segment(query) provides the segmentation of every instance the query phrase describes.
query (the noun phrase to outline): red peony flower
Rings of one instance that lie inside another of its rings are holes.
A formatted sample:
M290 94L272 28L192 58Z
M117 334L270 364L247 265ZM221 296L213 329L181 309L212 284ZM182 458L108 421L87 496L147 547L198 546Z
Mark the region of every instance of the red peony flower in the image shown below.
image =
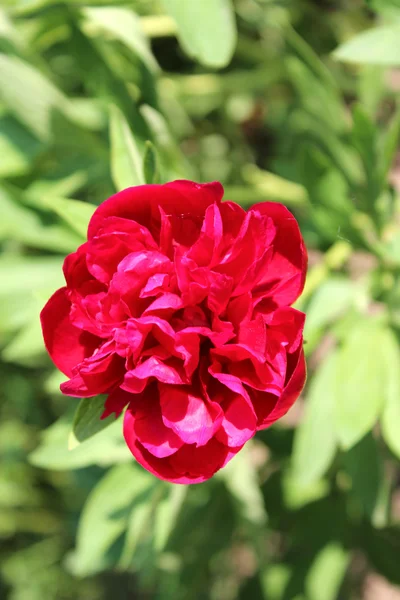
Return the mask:
M284 206L270 202L260 203L246 211L233 202L222 202L223 188L219 183L199 184L188 181L177 181L164 185L145 185L127 189L113 196L96 209L88 228L88 240L64 261L66 285L52 296L40 314L46 347L54 363L70 379L61 385L62 393L82 398L108 393L103 417L113 413L119 414L127 407L124 418L124 434L126 442L137 461L156 476L175 483L196 483L206 480L227 463L258 430L266 428L286 413L302 390L306 373L302 342L304 315L290 306L303 290L307 263L306 251L296 220Z

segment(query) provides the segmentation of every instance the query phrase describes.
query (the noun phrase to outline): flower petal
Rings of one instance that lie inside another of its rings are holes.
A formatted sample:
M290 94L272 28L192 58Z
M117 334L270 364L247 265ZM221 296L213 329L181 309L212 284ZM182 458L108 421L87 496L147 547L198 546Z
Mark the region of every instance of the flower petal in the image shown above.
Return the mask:
M288 209L281 204L272 202L258 203L249 209L250 211L271 217L276 228L276 233L273 243L273 254L266 270L260 278L254 291L263 296L267 295L272 307L290 305L298 298L304 286L307 267L307 252L296 219Z
M166 426L170 428L178 435L181 440L187 444L194 444L197 446L203 446L212 438L215 432L219 429L223 415L222 411L218 404L203 399L200 392L184 387L160 385L160 403L163 421Z
M125 370L124 365L124 360L108 348L110 344L107 342L99 351L92 356L82 361L75 370L74 376L68 381L61 384L60 388L63 393L70 396L79 397L89 397L109 392L118 384L122 382Z
M142 393L150 378L154 378L163 383L174 385L183 385L189 383L180 361L175 358L167 359L167 361L163 361L154 356L152 356L133 369L126 373L121 388L132 393Z
M296 353L288 356L288 368L289 378L279 398L276 398L275 403L271 405L271 395L267 394L268 397L264 403L264 415L258 429L266 428L286 414L299 396L304 386L306 379L306 365L303 348L301 346ZM256 412L260 417L259 403L263 394L255 395L257 400L253 402ZM265 411L265 406L269 406L269 410Z
M165 426L162 420L157 388L153 385L148 387L144 393L133 397L125 414L124 421L124 434L128 447L132 450L136 440L155 457L160 458L167 457L174 453L183 445L183 441L170 429Z
M235 395L231 394L222 405L224 413L224 417L222 421L221 428L216 435L217 439L231 447L238 447L242 445L255 435L257 424L257 420L255 412L250 402L240 395Z
M134 396L118 387L116 390L109 394L105 402L104 411L101 416L101 419L104 419L114 413L117 418L120 415L125 407L131 402Z
M182 216L183 213L193 219L203 219L206 208L214 202L219 202L223 194L223 188L218 182L205 184L198 184L190 181L180 180L163 185L151 184L128 188L112 196L98 207L90 220L88 230L88 239L93 238L101 228L105 218L112 216L133 220L148 228L153 237L158 241L161 220L159 208L160 206L166 215Z
M213 438L205 445L197 447L193 444L185 444L180 450L170 457L170 463L173 469L183 477L187 480L181 482L193 483L192 479L199 481L205 481L214 475L226 462L227 455L229 450L225 445L220 443L216 438Z
M116 217L108 217L104 221L101 227L95 236L91 238L87 246L87 263L89 271L100 281L107 283L109 282L118 265L125 256L131 253L146 250L157 250L157 246L153 238L146 227L140 225L134 221L128 219Z
M86 358L91 356L102 340L92 334L77 328L70 321L70 314L71 304L67 296L67 292L66 288L60 288L53 295L46 304L42 311L40 316L43 334L46 348L51 358L57 367L68 377L72 377L72 369Z

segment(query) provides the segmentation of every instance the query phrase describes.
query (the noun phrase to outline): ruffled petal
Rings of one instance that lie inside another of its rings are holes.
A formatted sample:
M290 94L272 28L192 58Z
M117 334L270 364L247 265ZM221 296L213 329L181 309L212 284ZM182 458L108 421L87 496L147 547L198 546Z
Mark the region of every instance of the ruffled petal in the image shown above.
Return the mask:
M61 384L60 388L63 393L70 396L79 397L89 397L109 392L117 385L122 382L125 370L124 361L121 357L108 349L108 342L99 351L89 358L83 360L74 370L74 376L68 381Z
M223 414L221 409L218 404L205 400L199 391L184 387L160 385L160 403L163 421L166 426L170 428L178 435L181 440L187 444L194 444L197 446L203 446L212 438L214 434L219 428L222 421Z
M150 453L155 457L160 458L164 458L173 454L183 445L183 441L170 429L165 426L161 417L161 413L157 389L156 386L149 386L144 393L133 397L125 414L124 421L124 434L127 444L130 449L134 448L136 440Z
M259 430L267 427L285 415L298 398L304 386L306 379L306 363L302 346L297 352L289 356L288 379L281 395L275 398L273 403L272 396L267 394L264 399L262 394L255 395L253 402L256 411L259 417Z
M227 394L222 406L224 413L224 417L222 421L221 428L216 435L217 439L231 447L240 447L251 438L254 436L257 426L257 418L254 410L250 402L240 395Z
M223 199L224 189L221 183L217 181L205 183L199 183L188 180L177 180L165 184L165 187L180 192L189 204L183 206L195 214L199 213L204 214L207 207L213 203L218 203ZM164 203L163 205L164 209L168 206Z
M292 353L296 351L303 340L303 332L305 320L305 314L291 307L282 307L271 313L263 316L264 320L268 327L268 334L285 346L288 353Z
M307 253L296 219L288 209L280 203L266 202L254 205L249 212L253 212L270 217L276 228L276 233L273 243L273 253L267 268L261 275L257 283L254 293L266 297L272 307L291 305L299 296L304 286L307 267Z
M150 233L159 241L160 225L160 206L166 215L172 215L179 218L185 215L197 224L200 218L199 229L207 207L214 202L219 202L223 195L223 188L218 182L205 184L198 184L190 181L180 180L163 185L155 184L144 185L128 188L112 196L98 207L90 220L88 230L88 238L91 239L100 230L105 219L112 216L133 220L149 229Z
M87 246L87 265L90 272L97 279L102 282L108 283L117 269L118 265L125 256L133 252L148 250L157 250L157 245L150 233L146 228L131 220L117 217L108 217L104 222L95 236L91 238Z
M131 394L119 388L118 388L109 394L105 402L104 411L101 416L101 419L104 419L114 413L117 418L120 415L125 407L133 400L134 396Z
M77 328L71 323L70 318L71 303L68 298L66 288L61 288L53 294L41 312L40 316L44 340L46 348L56 367L69 377L71 378L73 367L80 363L86 358L91 356L102 340L92 334Z
M161 360L155 356L152 356L139 365L126 373L121 388L132 393L141 393L151 378L157 379L159 381L171 385L184 385L189 383L180 360L172 358L165 361Z
M170 464L175 471L180 474L182 483L191 483L205 481L215 474L225 463L229 450L224 444L222 444L214 437L205 445L197 447L193 444L186 444L176 453L170 457Z

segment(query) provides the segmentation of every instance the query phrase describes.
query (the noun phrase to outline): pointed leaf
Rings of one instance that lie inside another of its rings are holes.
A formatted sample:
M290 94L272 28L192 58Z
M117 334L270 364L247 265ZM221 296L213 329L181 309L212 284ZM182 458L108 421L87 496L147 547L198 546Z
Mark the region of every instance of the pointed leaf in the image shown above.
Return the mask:
M84 8L83 13L92 26L95 26L111 35L122 42L136 54L151 71L157 70L157 64L151 52L150 47L142 29L139 18L130 8L118 7L105 7Z
M163 0L166 11L176 22L178 29L178 36L183 48L189 55L203 64L216 68L224 67L229 63L235 50L237 34L234 14L231 0L204 0L198 1L176 0Z
M71 418L67 415L58 420L50 427L43 432L40 444L29 456L29 461L37 467L56 470L65 470L78 469L92 465L108 466L123 461L131 460L132 456L126 445L122 435L121 424L118 420L89 439L84 443L71 450L68 449L68 441L71 429Z
M339 353L335 390L336 396L336 430L339 441L344 449L349 449L363 438L365 434L373 428L384 406L388 366L386 359L382 351L387 339L387 333L384 328L377 323L371 322L362 322L350 332L344 344Z
M72 567L75 574L86 576L101 571L110 566L110 559L108 553L111 547L126 530L130 514L141 497L149 497L157 481L146 472L132 463L117 466L108 471L91 493L84 507L79 524L77 538L77 546L74 554Z
M305 412L302 421L295 434L293 453L293 475L299 484L307 486L321 478L330 466L335 455L337 445L337 441L334 423L335 397L335 382L337 374L337 365L338 357L336 352L326 358L312 378L306 402Z
M400 64L400 26L398 23L391 25L378 27L362 32L340 46L334 51L333 56L338 60L345 62L391 66L396 66Z
M51 137L51 125L52 111L56 109L64 111L67 107L67 99L56 86L39 71L29 64L16 57L0 54L0 99L7 107L38 139L46 141Z
M145 180L147 184L157 183L158 179L158 159L156 150L153 144L148 140L145 145L145 151L143 159L143 168Z
M317 555L306 576L306 582L307 598L310 600L337 600L339 591L349 563L350 555L343 547L336 543L330 543L323 548Z
M382 475L382 465L380 459L379 448L372 434L369 433L346 453L343 458L345 469L350 476L352 481L352 493L359 501L366 515L371 519L378 501Z
M381 420L381 425L382 435L386 443L393 453L400 459L400 350L398 342L393 333L389 332L386 341L385 347L381 349L385 356L389 367L387 375L387 397L385 406Z
M250 450L251 444L248 443L228 464L224 469L220 471L219 477L224 480L227 488L234 498L238 501L242 515L247 519L252 522L260 525L266 522L267 518L264 502L259 485L257 472L251 460Z
M111 106L110 113L110 131L111 153L111 171L115 187L119 191L131 186L140 185L145 183L141 155L133 135L121 111L115 106Z
M47 202L49 207L55 212L85 240L87 236L87 229L89 221L96 207L92 204L75 200L60 198L55 199L53 198Z
M101 419L104 409L105 397L101 395L94 398L82 398L75 413L72 429L69 440L69 449L71 450L82 442L91 437L115 421L115 416L111 415L105 419Z

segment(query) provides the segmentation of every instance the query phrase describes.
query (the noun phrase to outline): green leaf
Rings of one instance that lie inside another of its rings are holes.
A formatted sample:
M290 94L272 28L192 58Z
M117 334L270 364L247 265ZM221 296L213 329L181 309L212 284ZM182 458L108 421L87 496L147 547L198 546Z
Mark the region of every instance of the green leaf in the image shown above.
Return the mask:
M20 193L17 197L5 183L0 189L0 212L1 216L0 227L0 240L10 240L19 242L29 247L57 251L65 253L74 251L81 242L81 238L76 235L70 228L60 225L43 225L38 213L25 206L19 201Z
M349 563L350 555L343 547L336 543L330 543L323 548L317 555L312 565L307 574L305 585L308 600L337 600L339 591Z
M145 145L145 151L143 159L143 168L145 180L147 184L157 183L158 179L158 159L156 150L153 144L148 140Z
M243 177L249 184L257 188L258 192L262 193L262 197L261 201L265 201L266 197L274 201L281 202L289 206L298 207L306 207L309 205L307 192L304 187L296 183L287 180L273 173L263 170L252 164L247 164L243 170Z
M37 303L33 295L25 294L16 294L12 293L1 295L0 328L0 334L8 334L27 325L32 320L38 320L37 307Z
M239 600L247 600L250 598L256 600L286 600L292 589L291 583L294 579L293 574L293 567L285 563L272 563L262 569L260 580L253 579L249 581L250 586L245 585ZM296 600L304 600L304 597L296 595Z
M199 2L189 2L185 0L163 0L166 11L176 22L178 29L178 36L183 48L187 54L205 65L216 68L225 67L230 61L235 50L237 34L233 9L231 0L203 0Z
M289 471L284 473L282 480L282 487L285 506L290 510L297 510L301 507L314 502L329 495L331 486L329 481L321 478L310 483L299 482L295 475Z
M385 182L398 150L400 138L400 106L399 106L389 125L388 129L385 133L381 142L380 163L380 174L383 182Z
M307 396L304 416L295 434L292 457L292 474L299 484L307 486L321 478L330 466L336 453L337 443L334 420L334 415L336 398L335 393L335 382L337 374L337 367L338 357L336 351L327 357L312 378Z
M375 116L380 105L386 94L385 67L378 65L365 65L360 71L358 80L357 95L360 103L371 117Z
M104 570L112 564L112 560L108 555L111 548L122 534L127 530L129 520L135 512L137 506L149 500L158 482L153 476L133 463L115 466L107 473L90 494L82 513L78 529L76 550L73 557L73 570L76 575L85 576Z
M161 180L169 180L178 178L194 178L195 176L191 165L180 148L176 140L171 134L169 127L163 115L151 106L143 104L140 108L140 112L146 123L150 131L161 158L165 159L167 170L166 175L160 165Z
M76 411L69 440L69 449L71 450L82 442L96 434L111 424L115 421L115 415L109 415L106 419L101 419L104 409L105 397L101 395L94 398L83 398L80 402Z
M34 67L16 57L0 54L0 99L15 116L40 140L47 141L51 138L51 128L52 110L58 110L64 111L67 107L67 99L57 88L53 83Z
M377 127L368 114L364 107L358 104L353 107L353 128L351 134L351 138L354 146L357 150L362 161L365 175L366 187L365 193L367 202L370 207L366 211L374 210L376 201L382 190L382 186L386 182L380 177L379 168L379 162L377 150L378 132Z
M78 469L92 465L107 466L124 461L131 460L132 456L126 445L122 433L121 421L117 420L84 443L71 450L68 449L68 443L72 422L72 416L66 415L57 421L42 433L41 443L29 456L30 463L43 469L64 470Z
M340 46L334 51L333 56L338 60L345 62L391 66L395 66L400 65L400 25L398 23L391 25L378 27L362 32Z
M288 72L291 82L295 87L300 97L301 104L308 113L315 116L331 130L339 133L346 131L346 117L342 100L335 87L323 80L320 73L313 73L303 61L294 56L289 56L285 61ZM313 94L308 93L311 88L313 90ZM320 62L319 58L315 57L318 62Z
M98 7L94 8L84 8L82 12L92 27L96 27L106 32L122 42L138 56L149 69L153 72L157 70L157 64L151 52L150 47L142 29L138 16L128 8L120 7Z
M185 501L189 488L187 485L170 485L169 493L166 498L159 503L155 517L155 538L154 540L155 546L158 551L162 551L166 545L171 534L174 529L177 519Z
M18 122L14 117L8 116L0 117L0 154L1 158L0 165L0 177L12 177L24 174L30 171L33 166L33 161L40 149L40 144L37 139Z
M111 171L115 187L119 191L128 187L138 185L144 184L145 180L140 152L133 135L124 117L119 108L115 106L111 106L110 111L110 131L111 153Z
M32 257L10 256L4 254L0 258L0 281L7 281L7 286L0 286L0 298L4 295L32 292L38 290L54 290L63 285L64 280L62 272L62 267L63 259L52 257Z
M375 529L367 523L363 523L363 527L360 531L362 543L362 547L373 568L384 577L391 582L400 585L399 557L400 553L400 528L397 526L393 526L382 529Z
M369 433L346 453L343 458L345 468L352 481L352 493L359 501L366 515L371 519L378 501L382 475L382 468L378 446L372 434Z
M94 205L76 200L60 198L50 198L47 203L49 207L55 212L75 231L86 241L88 224L96 208Z
M267 518L263 497L259 486L258 475L254 466L251 460L251 445L247 444L228 464L218 475L225 483L227 488L238 503L240 512L246 519L253 523L260 525L266 522Z
M399 9L400 11L400 0L365 0L366 4L373 10L381 13L387 17L387 18L391 18L399 20L400 18Z
M387 397L385 407L381 419L381 427L382 435L386 443L393 453L400 459L400 349L396 338L392 332L388 332L385 347L381 348L389 366L387 374L386 384L387 388Z
M2 359L7 362L11 362L27 366L33 366L40 365L45 355L42 332L39 317L39 311L36 311L35 318L27 323L23 327L18 333L14 335L12 340L3 350L1 354Z
M350 331L341 350L338 358L335 390L336 396L336 429L340 444L345 449L349 449L362 439L374 426L383 408L386 395L386 386L388 367L386 358L382 350L385 346L387 339L387 331L377 323L369 321L361 323Z
M356 104L353 108L353 122L352 139L353 143L360 155L367 173L369 169L374 169L376 165L376 156L375 156L377 136L377 129L371 118L362 105Z
M348 278L336 276L329 279L321 285L313 296L306 310L307 315L304 335L306 339L317 330L324 327L333 321L350 308L354 300L355 286Z

